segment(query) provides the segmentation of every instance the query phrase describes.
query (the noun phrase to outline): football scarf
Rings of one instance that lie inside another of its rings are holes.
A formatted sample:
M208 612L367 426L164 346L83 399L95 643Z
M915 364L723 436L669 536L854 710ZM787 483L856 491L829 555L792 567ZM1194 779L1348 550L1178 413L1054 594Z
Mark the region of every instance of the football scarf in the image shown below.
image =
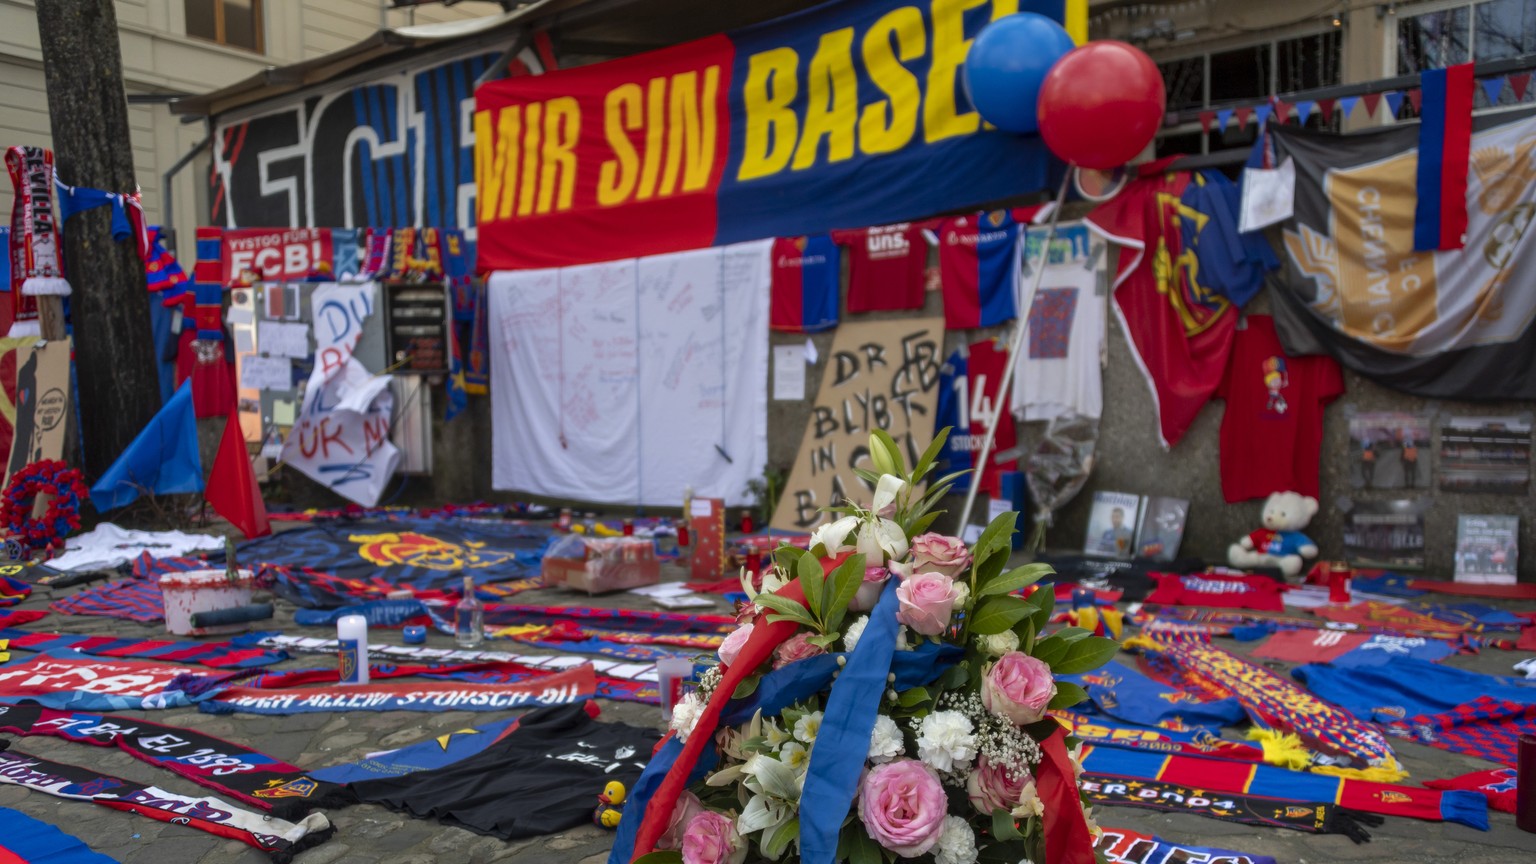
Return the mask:
M1347 606L1332 605L1314 609L1314 614L1333 622L1361 625L1362 630L1371 625L1383 626L1400 635L1421 636L1427 638L1453 639L1462 634L1509 626L1513 623L1501 617L1485 617L1487 607L1468 609L1430 603L1410 603L1401 605L1376 601L1368 601Z
M1389 665L1348 668L1317 664L1304 665L1291 671L1292 676L1306 685L1313 693L1362 719L1385 723L1407 720L1418 715L1432 715L1450 711L1485 696L1495 700L1528 703L1536 702L1536 683L1516 678L1480 674L1411 658L1396 658Z
M1487 799L1490 807L1504 812L1515 813L1517 800L1517 776L1515 768L1507 767L1489 770L1473 772L1452 778L1428 780L1423 782L1426 787L1443 790L1470 790L1483 794Z
M0 608L17 605L29 597L32 589L29 584L4 576L0 576Z
M178 285L188 282L189 278L175 257L166 249L161 240L161 228L157 226L149 229L150 239L150 253L145 263L148 290L155 292L171 289Z
M1173 843L1155 836L1120 828L1104 827L1099 835L1094 838L1094 847L1111 864L1187 864L1191 862L1218 862L1222 864L1277 864L1276 859L1268 856L1253 855L1227 850Z
M420 771L441 768L478 754L513 730L521 718L508 718L479 726L455 730L396 750L372 754L362 760L322 768L310 773L314 777L331 783L344 784L384 777L396 777Z
M1391 781L1406 777L1382 733L1345 711L1326 703L1273 672L1214 646L1196 641L1175 641L1138 636L1125 642L1126 647L1141 648L1147 661L1207 690L1234 696L1257 725L1296 735L1306 745L1349 760L1348 768L1317 766L1312 770L1374 780Z
M43 706L63 710L98 711L132 710L186 707L192 700L180 689L184 681L197 681L204 674L189 672L187 667L123 659L90 658L69 652L39 654L27 661L0 666L0 704L32 701Z
M1101 716L1091 716L1067 711L1051 710L1049 714L1054 717L1073 735L1085 743L1090 744L1156 752L1211 757L1253 762L1264 762L1264 752L1261 747L1248 743L1224 739L1210 729L1195 727L1181 730L1157 729L1115 723Z
M1301 804L1246 795L1210 792L1185 786L1154 781L1124 780L1104 775L1083 774L1078 784L1093 805L1123 806L1177 813L1186 813L1243 824L1291 829L1316 834L1343 834L1359 845L1371 839L1364 826L1376 827L1384 822L1383 817L1374 814L1351 812L1331 803L1314 802Z
M55 710L33 705L0 706L0 732L23 736L46 736L120 750L141 761L172 772L192 782L287 819L297 818L314 809L347 806L357 801L346 789L310 776L303 769L247 747L203 734L192 728L171 727L132 717Z
M62 798L89 802L167 822L171 822L239 841L267 853L276 864L287 864L296 853L325 841L335 832L324 814L312 813L296 824L243 809L214 797L194 798L79 767L35 757L11 749L0 753L0 781Z
M59 614L110 617L146 623L157 623L164 619L163 595L157 584L140 579L116 580L84 590L51 602L48 609Z
M13 146L6 151L5 159L10 176L14 195L11 225L11 300L14 324L10 336L36 335L38 311L35 295L42 294L68 296L71 289L63 274L59 233L52 202L54 179L53 153L45 148Z
M1230 576L1211 574L1176 574L1152 573L1152 578L1158 587L1144 601L1149 604L1251 609L1278 612L1283 610L1280 582L1265 576Z
M1448 751L1473 756L1515 768L1521 737L1536 735L1536 702L1502 700L1482 696L1450 711L1432 715L1416 715L1405 729L1416 741ZM1404 728L1404 724L1391 724L1394 731Z
M111 235L116 242L133 241L135 250L142 261L148 264L152 253L152 245L139 193L113 193L91 188L70 186L54 178L59 224L63 225L74 215L104 206L111 207Z
M580 667L505 684L475 684L447 682L351 685L275 688L229 687L198 703L200 711L213 714L243 713L277 715L358 710L439 712L452 710L497 711L517 708L560 705L584 701L595 695L596 681L591 666Z
M1479 794L1461 791L1442 791L1287 770L1283 768L1210 758L1163 754L1085 745L1081 759L1085 772L1144 781L1160 781L1213 792L1258 796L1303 806L1309 802L1330 802L1354 811L1438 821L1450 821L1487 831L1486 801Z
M49 824L8 808L0 808L0 823L5 829L0 838L0 862L7 864L28 864L33 861L39 864L118 864L116 860L92 850L77 838Z
M1195 693L1168 686L1116 661L1112 661L1097 671L1078 675L1059 675L1056 679L1084 686L1097 710L1118 720L1142 726L1181 730L1196 726L1217 729L1242 722L1248 716L1235 698L1205 699Z
M8 639L12 648L38 652L72 651L87 655L191 663L218 669L238 669L267 666L289 658L285 652L253 648L238 648L228 642L210 642L122 639L100 636L40 633L13 628L0 628L0 639Z

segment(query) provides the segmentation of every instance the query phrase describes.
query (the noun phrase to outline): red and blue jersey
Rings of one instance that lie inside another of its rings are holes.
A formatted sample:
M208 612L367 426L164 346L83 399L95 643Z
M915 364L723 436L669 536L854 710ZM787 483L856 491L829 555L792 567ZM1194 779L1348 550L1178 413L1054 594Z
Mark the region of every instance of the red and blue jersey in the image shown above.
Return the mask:
M967 491L974 475L980 477L978 491L996 494L999 472L1017 470L1017 458L999 462L995 456L1016 447L1016 432L1011 407L999 399L999 387L1006 368L1007 348L989 338L952 353L941 369L937 406L935 432L950 426L951 431L938 460L939 475L970 469L974 472L955 481L954 492ZM996 411L1002 411L987 464L979 471L976 463L988 428Z
M841 278L840 249L829 235L776 238L772 251L772 267L770 329L780 331L812 333L835 327L838 322Z
M1019 223L1008 210L1000 210L987 213L950 218L943 221L939 228L939 258L946 324L946 329L966 329L999 325L1017 317L1015 296L1019 269L1017 253L1020 233Z

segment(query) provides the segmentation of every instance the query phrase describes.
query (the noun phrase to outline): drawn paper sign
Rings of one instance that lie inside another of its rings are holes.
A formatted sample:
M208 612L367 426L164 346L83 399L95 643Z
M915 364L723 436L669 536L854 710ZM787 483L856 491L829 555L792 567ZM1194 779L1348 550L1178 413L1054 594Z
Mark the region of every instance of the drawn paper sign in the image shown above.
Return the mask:
M363 325L375 309L377 294L376 283L346 284L328 283L317 286L311 297L313 323L316 346L316 371L328 373L341 367L352 354L363 334Z
M868 436L874 427L887 431L901 447L910 466L932 440L944 328L940 318L864 322L844 325L837 331L820 388L793 467L770 526L778 529L803 531L825 520L819 508L836 505L846 498L867 502L871 493L853 471L857 468L874 469L868 454Z
M70 341L66 339L44 343L35 341L18 347L15 352L15 388L11 406L13 410L10 453L6 471L6 477L32 463L42 460L57 460L63 456L67 410L70 403Z
M389 438L393 401L389 375L374 376L349 353L340 366L329 371L317 364L308 381L300 413L283 446L282 457L286 463L343 496L363 506L375 506L398 465L401 455Z
M290 282L308 281L318 274L328 274L332 268L333 250L331 230L307 228L284 230L258 229L226 230L223 234L222 243L223 281L225 285L248 285L257 281Z

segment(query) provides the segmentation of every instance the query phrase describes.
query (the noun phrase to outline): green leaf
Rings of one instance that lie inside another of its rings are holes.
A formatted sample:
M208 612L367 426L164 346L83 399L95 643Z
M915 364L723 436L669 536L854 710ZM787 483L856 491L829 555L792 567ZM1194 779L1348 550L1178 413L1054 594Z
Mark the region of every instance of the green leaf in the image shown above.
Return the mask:
M1063 660L1071 647L1071 643L1053 634L1037 642L1029 653L1034 657L1052 667L1055 672L1057 664Z
M1057 694L1048 704L1048 709L1067 709L1086 701L1089 697L1085 689L1076 683L1057 681Z
M877 486L880 475L873 471L862 468L854 468L854 472L859 478L873 487Z
M774 562L786 573L796 573L795 566L800 557L810 554L807 550L788 545L782 545L775 548L773 552Z
M830 651L833 644L841 638L839 634L834 632L830 632L824 634L808 637L806 641L823 649Z
M978 593L984 596L1002 594L1010 594L1037 582L1045 576L1055 572L1048 564L1026 564L984 582Z
M766 832L761 842L761 848L764 855L776 861L787 849L791 841L798 837L799 831L799 818L792 818L787 822L770 831Z
M914 521L908 530L909 534L913 537L926 533L931 525L944 511L934 511L926 514Z
M683 859L680 851L674 850L662 850L649 853L635 860L632 864L682 864Z
M849 864L881 864L882 860L881 849L876 841L869 837L856 820L843 829L843 837L847 842Z
M991 597L979 605L970 626L970 632L977 635L993 635L1009 629L1016 623L1032 613L1028 601L1011 596Z
M887 449L895 464L896 470L891 473L904 478L907 474L902 450L889 433L877 427L871 430L871 438L877 438Z
M1036 633L1033 622L1030 618L1026 618L1015 626L1014 629L1020 640L1020 650L1027 654L1032 654L1035 643Z
M1091 671L1102 666L1111 660L1121 647L1115 640L1103 637L1087 636L1071 644L1063 659L1057 663L1051 664L1054 671L1060 674L1077 674Z
M820 563L814 556L804 555L796 563L796 573L812 617L819 622L823 616L823 591L825 579L824 572Z
M993 554L976 569L977 584L981 584L999 577L1007 563L1009 556L1005 554Z
M1036 634L1041 633L1049 622L1054 609L1055 598L1053 589L1048 586L1042 588L1038 588L1023 601L1033 607L1030 616Z
M866 566L866 560L864 554L853 554L848 557L833 571L824 588L825 596L822 618L828 631L835 631L840 626L848 611L848 607L863 584L863 577Z
M942 449L948 437L952 427L946 427L937 433L914 467L911 476L911 481L915 484L921 482L923 478L931 469Z
M758 595L755 601L757 605L768 608L772 612L777 613L777 617L770 615L770 622L777 620L790 620L819 631L819 624L800 604L781 596L764 593Z
M735 689L732 696L733 699L741 699L751 695L757 689L761 679L760 675L753 675L743 680Z
M1018 512L1009 511L1001 514L991 521L978 540L972 552L975 566L979 566L998 551L1011 550L1011 539L1016 530Z
M957 690L965 686L969 682L970 670L966 662L961 662L945 671L937 680L935 686L944 691Z
M1012 815L1007 811L1001 808L994 808L992 815L993 836L1000 841L1018 840L1023 838L1022 834L1018 831Z
M898 694L898 704L906 708L912 708L931 698L928 689L921 687L915 687Z

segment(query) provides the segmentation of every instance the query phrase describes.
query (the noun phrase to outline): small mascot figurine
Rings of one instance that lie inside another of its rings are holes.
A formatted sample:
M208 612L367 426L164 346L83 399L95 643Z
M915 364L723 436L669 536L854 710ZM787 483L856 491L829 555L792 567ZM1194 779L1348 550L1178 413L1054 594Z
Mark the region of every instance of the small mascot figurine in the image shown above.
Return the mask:
M1263 528L1251 533L1229 547L1229 561L1232 566L1240 568L1267 566L1278 567L1288 579L1295 579L1299 575L1306 560L1317 557L1318 547L1301 531L1318 511L1318 503L1316 499L1293 492L1278 492L1270 495L1263 506L1262 517Z
M610 829L616 829L622 816L622 807L627 795L626 787L619 781L610 781L598 797L599 805L594 812L594 823L600 827Z

